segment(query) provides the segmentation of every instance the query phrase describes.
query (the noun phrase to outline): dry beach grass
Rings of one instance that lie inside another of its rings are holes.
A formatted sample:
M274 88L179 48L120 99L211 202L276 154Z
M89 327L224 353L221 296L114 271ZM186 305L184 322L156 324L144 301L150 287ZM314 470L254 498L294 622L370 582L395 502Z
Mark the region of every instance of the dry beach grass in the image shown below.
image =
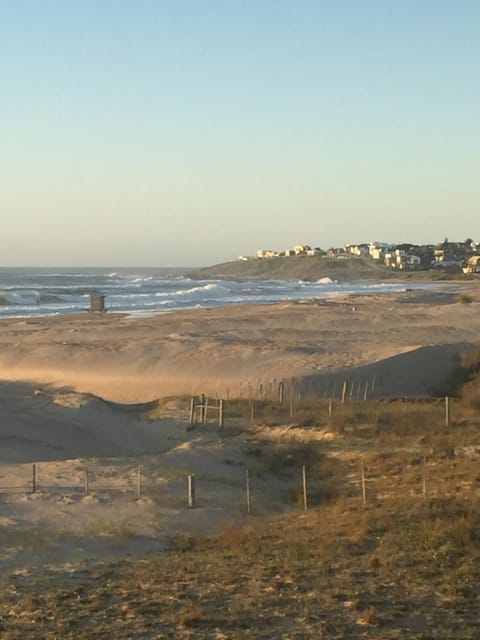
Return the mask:
M426 438L421 430L406 437L391 436L379 442L374 430L315 441L315 430L303 430L304 442L291 443L285 433L281 440L262 430L256 430L246 455L257 479L268 477L271 484L293 479L301 461L308 463L311 482L331 489L320 493L317 505L306 513L298 507L285 514L268 518L257 516L219 524L210 535L195 528L170 535L169 550L145 557L140 554L122 561L23 567L5 573L1 598L2 638L105 638L113 634L119 638L423 638L478 638L478 623L480 530L478 458L480 454L479 423L472 423L432 429ZM360 459L364 461L368 483L367 504L362 504L358 472ZM428 495L422 493L422 459L428 460Z

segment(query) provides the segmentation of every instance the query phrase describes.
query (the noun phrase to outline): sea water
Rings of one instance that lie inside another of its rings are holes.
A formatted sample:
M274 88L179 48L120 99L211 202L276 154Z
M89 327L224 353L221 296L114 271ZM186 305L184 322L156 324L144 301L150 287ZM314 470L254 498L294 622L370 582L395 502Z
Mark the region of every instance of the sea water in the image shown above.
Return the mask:
M249 303L261 304L353 294L367 294L383 292L399 292L406 289L406 284L397 282L393 283L339 283L324 277L316 282L304 282L248 280L198 280L187 277L188 269L144 268L0 268L0 317L17 317L64 314L86 311L90 306L90 293L95 290L105 295L105 304L108 311L147 315L179 309ZM409 282L408 288L429 288L427 284L416 285Z

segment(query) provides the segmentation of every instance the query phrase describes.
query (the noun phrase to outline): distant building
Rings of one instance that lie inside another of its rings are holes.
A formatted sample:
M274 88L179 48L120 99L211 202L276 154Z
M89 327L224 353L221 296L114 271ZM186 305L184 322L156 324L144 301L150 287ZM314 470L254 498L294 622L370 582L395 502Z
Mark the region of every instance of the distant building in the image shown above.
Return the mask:
M387 267L394 268L400 270L418 270L421 266L421 258L416 255L407 253L405 250L397 249L393 251L386 252L384 256L384 262Z
M476 256L471 256L468 260L466 265L463 267L463 271L465 274L480 273L480 255L474 255Z
M344 246L345 251L354 255L361 257L369 255L369 245L364 243L361 244L353 245L348 244Z
M264 250L262 249L257 251L257 257L262 259L265 258L269 258L276 257L280 254L279 253L278 251L270 250Z
M294 247L295 255L300 255L305 254L312 248L308 245L297 245Z
M386 252L390 251L394 248L391 244L382 242L374 242L369 245L369 254L373 260L381 260Z

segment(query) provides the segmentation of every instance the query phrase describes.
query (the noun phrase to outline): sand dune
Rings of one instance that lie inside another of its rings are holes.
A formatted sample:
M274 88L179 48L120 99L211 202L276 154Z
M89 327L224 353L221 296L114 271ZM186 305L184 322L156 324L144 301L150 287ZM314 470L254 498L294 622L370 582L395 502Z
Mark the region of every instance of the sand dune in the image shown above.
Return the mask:
M97 456L124 456L163 451L169 448L164 431L159 431L154 425L140 420L143 411L126 410L106 402L89 394L78 394L66 389L43 387L41 391L28 383L11 383L1 382L0 387L0 413L1 417L0 440L0 463L23 463L41 460L53 460Z
M195 529L210 529L226 518L238 517L243 497L247 434L232 434L219 440L217 431L186 432L186 417L148 422L143 419L145 407L122 404L151 402L164 395L199 393L251 396L277 392L280 379L297 392L336 395L346 378L355 397L369 385L368 395L418 396L437 392L456 363L461 352L479 343L480 330L479 294L472 288L473 303L460 305L455 292L412 293L267 306L248 306L186 311L138 320L119 315L82 315L53 318L12 319L0 322L0 532L0 566L4 569L93 558L102 558L163 548L170 534ZM279 509L288 486L256 479L256 491L266 498L264 509ZM185 509L185 474L196 473L202 480L202 503L197 510ZM149 481L149 495L139 500L136 494L137 469L141 467ZM32 461L37 465L39 489L32 493ZM84 489L86 468L91 475L92 489L88 496ZM14 542L32 536L32 548Z
M402 353L365 365L341 369L332 373L307 375L293 380L293 389L298 394L313 394L329 398L341 398L344 381L348 384L347 395L356 399L379 397L424 397L448 394L449 380L453 369L460 364L462 354L474 348L474 344L462 342L453 344L426 346L414 348Z

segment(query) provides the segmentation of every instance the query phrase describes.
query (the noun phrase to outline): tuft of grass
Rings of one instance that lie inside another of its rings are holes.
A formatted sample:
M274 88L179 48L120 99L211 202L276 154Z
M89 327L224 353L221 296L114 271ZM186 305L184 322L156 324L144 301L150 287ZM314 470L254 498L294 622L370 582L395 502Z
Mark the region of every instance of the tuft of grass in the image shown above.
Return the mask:
M478 371L470 381L463 386L461 392L461 397L462 401L467 407L476 411L480 410L480 374Z
M312 440L304 443L288 442L266 442L254 444L247 450L247 454L251 456L255 462L255 466L254 470L258 474L271 474L279 476L289 476L296 472L304 465L311 467L316 467L321 464L325 457L324 451L320 442Z
M109 536L123 541L131 539L135 536L135 532L130 523L125 521L117 523L108 521L108 520L99 519L86 524L83 528L81 533L85 537L93 538L96 537Z
M204 614L202 607L198 604L194 603L190 603L186 606L189 607L180 614L179 624L181 628L187 629L191 629L197 627L202 620Z
M362 625L370 626L374 626L378 625L379 621L378 615L376 609L372 606L370 606L359 615L358 619L358 623Z
M460 364L453 372L448 383L449 390L451 394L462 395L462 387L475 379L480 373L480 348L463 354Z

